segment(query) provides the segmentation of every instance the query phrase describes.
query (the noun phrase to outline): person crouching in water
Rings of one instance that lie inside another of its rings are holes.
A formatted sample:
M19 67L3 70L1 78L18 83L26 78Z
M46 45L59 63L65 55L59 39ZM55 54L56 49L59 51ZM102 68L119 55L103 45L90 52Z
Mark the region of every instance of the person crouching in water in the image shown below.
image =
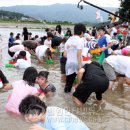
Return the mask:
M75 92L73 94L73 100L76 105L80 107L83 106L83 105L87 100L91 94L93 92L97 93L96 94L97 103L100 104L102 100L102 94L108 89L109 85L109 81L102 68L99 64L100 63L95 62L91 62L89 59L89 63L85 64L79 71L77 76L78 80L76 85L75 86Z
M29 67L31 67L31 61L28 61L26 57L26 52L24 51L20 51L18 56L17 59L16 64L15 62L14 66L20 68L21 69L25 69Z
M40 93L44 93L45 95L45 96L49 97L54 96L56 89L53 84L52 84L48 82L48 78L49 72L45 71L40 71L37 78L36 77L36 81L40 87L39 92Z

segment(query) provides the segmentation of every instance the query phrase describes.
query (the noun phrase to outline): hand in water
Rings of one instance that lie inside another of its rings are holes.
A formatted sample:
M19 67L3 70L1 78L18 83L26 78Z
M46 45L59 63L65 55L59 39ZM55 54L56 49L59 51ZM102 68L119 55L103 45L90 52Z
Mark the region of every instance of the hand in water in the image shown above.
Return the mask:
M48 130L38 125L33 125L32 128L31 126L29 130Z

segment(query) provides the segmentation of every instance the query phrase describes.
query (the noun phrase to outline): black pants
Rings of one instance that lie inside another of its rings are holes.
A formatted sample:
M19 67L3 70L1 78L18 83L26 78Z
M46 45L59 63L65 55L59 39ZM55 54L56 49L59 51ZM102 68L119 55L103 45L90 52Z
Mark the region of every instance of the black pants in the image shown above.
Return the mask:
M74 73L70 75L67 75L66 83L64 91L67 93L67 92L71 92L72 87L77 74L75 73Z
M8 49L8 53L12 58L14 56L15 52L10 52Z

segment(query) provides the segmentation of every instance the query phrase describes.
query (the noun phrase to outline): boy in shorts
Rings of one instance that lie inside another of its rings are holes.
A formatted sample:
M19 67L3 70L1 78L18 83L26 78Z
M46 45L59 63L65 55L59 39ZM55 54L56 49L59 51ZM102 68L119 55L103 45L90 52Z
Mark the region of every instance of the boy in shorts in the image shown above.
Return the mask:
M92 62L90 63L88 65L88 63L83 66L79 71L77 76L78 80L76 85L75 88L76 89L74 93L73 94L73 100L76 105L80 107L83 106L83 105L87 100L93 91L94 92L96 93L96 98L100 104L102 100L102 94L107 90L109 85L109 81L102 68L97 62Z

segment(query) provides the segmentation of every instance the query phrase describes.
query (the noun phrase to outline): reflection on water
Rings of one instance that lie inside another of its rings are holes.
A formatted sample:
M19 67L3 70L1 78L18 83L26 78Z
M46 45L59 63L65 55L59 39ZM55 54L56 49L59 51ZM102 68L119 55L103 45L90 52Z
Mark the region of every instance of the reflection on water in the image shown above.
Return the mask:
M45 70L49 70L50 73L49 80L51 82L56 86L57 90L55 97L47 99L47 102L48 106L58 106L63 108L75 114L76 115L92 129L90 130L130 130L130 88L127 84L124 88L117 88L113 91L107 91L104 95L103 97L105 102L105 107L103 106L99 107L95 107L93 104L94 100L93 95L90 97L84 108L79 108L75 107L72 101L72 94L67 94L63 93L64 84L60 80L60 74L59 63L58 63L54 65L41 64L39 65L36 60L32 60L32 65L38 69L38 71ZM4 110L4 106L8 96L11 91L7 91L9 92L0 92L0 130L28 130L30 125L31 124L27 123L22 119L16 116L7 114ZM4 43L0 43L0 48L4 48L2 50L2 56L0 60L0 67L3 71L11 83L12 82L18 80L22 78L23 72L22 70L14 69L9 69L4 67L4 64L6 64L10 58L7 53L7 39L5 36L4 41Z

